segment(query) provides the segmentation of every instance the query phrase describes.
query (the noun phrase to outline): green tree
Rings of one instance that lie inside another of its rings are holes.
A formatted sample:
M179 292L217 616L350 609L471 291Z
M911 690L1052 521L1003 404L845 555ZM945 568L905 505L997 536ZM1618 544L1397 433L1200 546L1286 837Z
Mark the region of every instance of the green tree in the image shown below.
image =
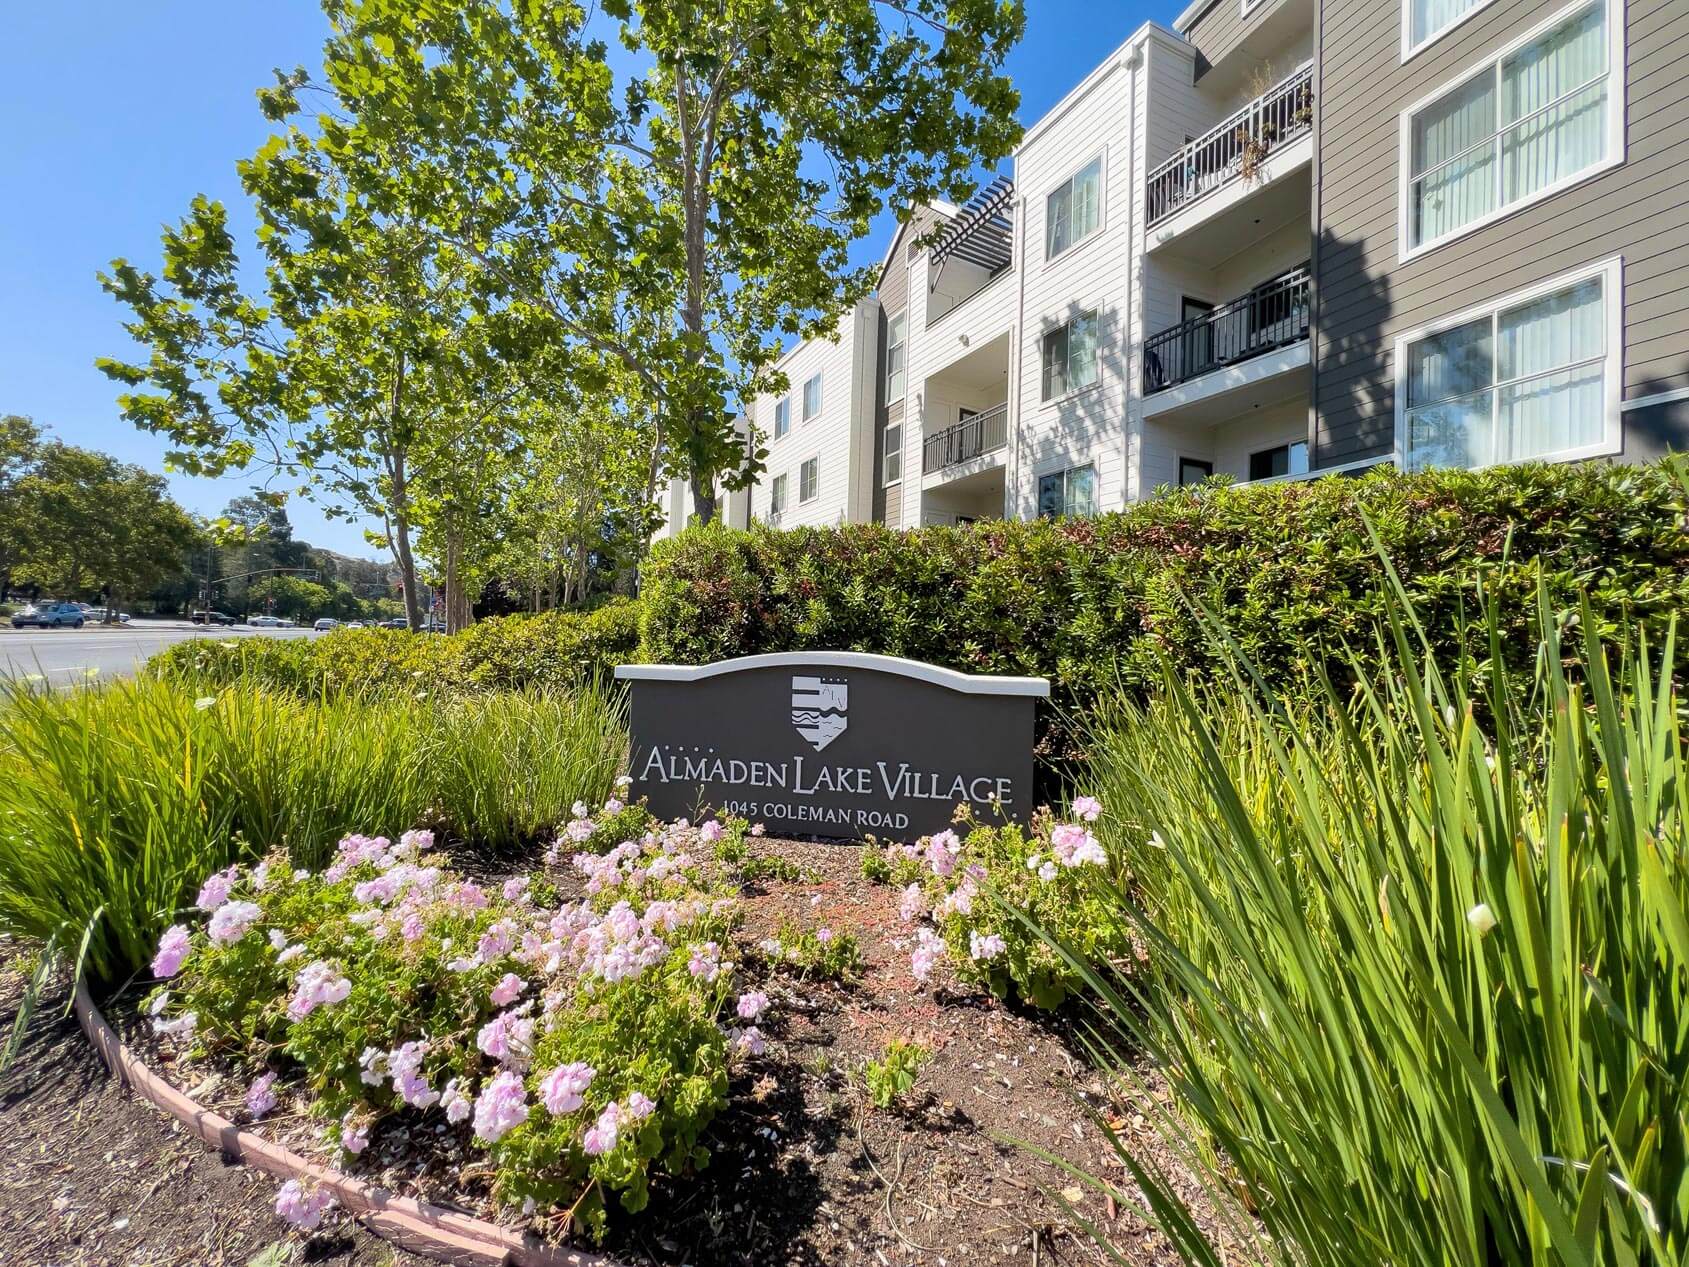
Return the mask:
M201 543L202 533L192 517L168 497L164 478L100 453L53 441L40 446L32 469L16 483L14 496L20 530L18 576L65 597L104 590L109 621L126 598L142 593L185 567L189 553Z
M0 415L0 600L4 599L9 587L13 570L19 562L26 525L22 522L18 494L19 483L33 468L41 448L41 432L31 419L17 415Z
M1017 94L1000 66L1025 24L1020 0L606 0L600 17L576 0L467 0L425 7L408 0L322 0L334 29L326 54L327 88L342 113L316 119L352 186L370 201L400 198L472 259L506 302L550 315L563 341L625 369L656 408L657 446L689 481L700 521L714 517L717 483L740 488L760 470L764 451L735 434L731 402L784 386L770 370L782 336L831 334L839 314L873 286L868 270L848 267L847 250L883 208L971 192L979 166L997 163L1018 139ZM296 112L308 77L297 70L268 98L276 111ZM610 27L638 68L618 75L599 35Z

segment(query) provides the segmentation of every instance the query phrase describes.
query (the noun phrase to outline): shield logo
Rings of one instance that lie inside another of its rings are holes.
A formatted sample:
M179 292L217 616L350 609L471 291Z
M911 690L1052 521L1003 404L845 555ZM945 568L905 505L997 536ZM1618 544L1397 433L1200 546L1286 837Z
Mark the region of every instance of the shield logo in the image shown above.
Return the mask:
M796 675L792 679L792 723L797 730L819 753L847 728L848 684L846 679Z

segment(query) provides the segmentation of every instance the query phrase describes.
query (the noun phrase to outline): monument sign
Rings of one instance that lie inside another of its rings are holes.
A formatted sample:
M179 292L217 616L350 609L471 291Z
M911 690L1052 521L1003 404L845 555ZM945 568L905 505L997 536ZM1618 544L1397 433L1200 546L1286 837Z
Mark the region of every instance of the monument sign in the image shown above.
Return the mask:
M705 807L763 823L770 832L853 839L869 835L909 840L947 827L958 803L968 803L984 816L996 804L1007 817L1024 822L1031 814L1035 702L1050 694L1043 678L977 676L911 660L854 652L794 652L751 656L702 666L624 665L615 674L630 683L633 794L648 797L652 811L663 819L695 815Z

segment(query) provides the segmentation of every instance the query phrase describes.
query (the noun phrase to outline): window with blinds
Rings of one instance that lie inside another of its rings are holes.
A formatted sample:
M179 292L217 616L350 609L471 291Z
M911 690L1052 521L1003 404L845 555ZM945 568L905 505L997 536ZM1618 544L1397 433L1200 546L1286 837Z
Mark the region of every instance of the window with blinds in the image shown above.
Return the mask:
M1618 161L1622 145L1615 126L1622 123L1621 61L1614 61L1606 0L1575 9L1407 115L1403 138L1406 179L1403 234L1404 254L1435 246L1528 203L1547 196L1596 169Z

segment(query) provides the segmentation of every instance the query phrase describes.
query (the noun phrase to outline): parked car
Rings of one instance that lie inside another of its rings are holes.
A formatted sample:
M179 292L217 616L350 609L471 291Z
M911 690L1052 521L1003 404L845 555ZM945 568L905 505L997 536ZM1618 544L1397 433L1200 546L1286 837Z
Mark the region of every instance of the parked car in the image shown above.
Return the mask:
M279 627L292 629L297 627L297 622L290 618L279 618Z
M93 607L85 609L84 614L89 623L105 623L108 613L106 608ZM111 618L121 624L128 624L131 620L130 614L120 612Z
M11 616L11 622L14 628L34 627L47 628L63 627L82 628L88 619L80 604L69 602L49 602L27 605Z
M391 629L408 629L408 621L402 617L396 617L380 622L377 627Z
M208 611L196 611L191 614L190 619L192 623L200 624L232 626L237 623L236 617L230 614L215 610Z
M316 631L331 631L340 627L339 622L332 618L320 618L314 623L313 628Z
M353 620L344 623L343 628L352 629L359 629L365 627L364 622Z
M281 618L270 615L260 615L251 618L248 623L252 628L282 628L284 623Z

